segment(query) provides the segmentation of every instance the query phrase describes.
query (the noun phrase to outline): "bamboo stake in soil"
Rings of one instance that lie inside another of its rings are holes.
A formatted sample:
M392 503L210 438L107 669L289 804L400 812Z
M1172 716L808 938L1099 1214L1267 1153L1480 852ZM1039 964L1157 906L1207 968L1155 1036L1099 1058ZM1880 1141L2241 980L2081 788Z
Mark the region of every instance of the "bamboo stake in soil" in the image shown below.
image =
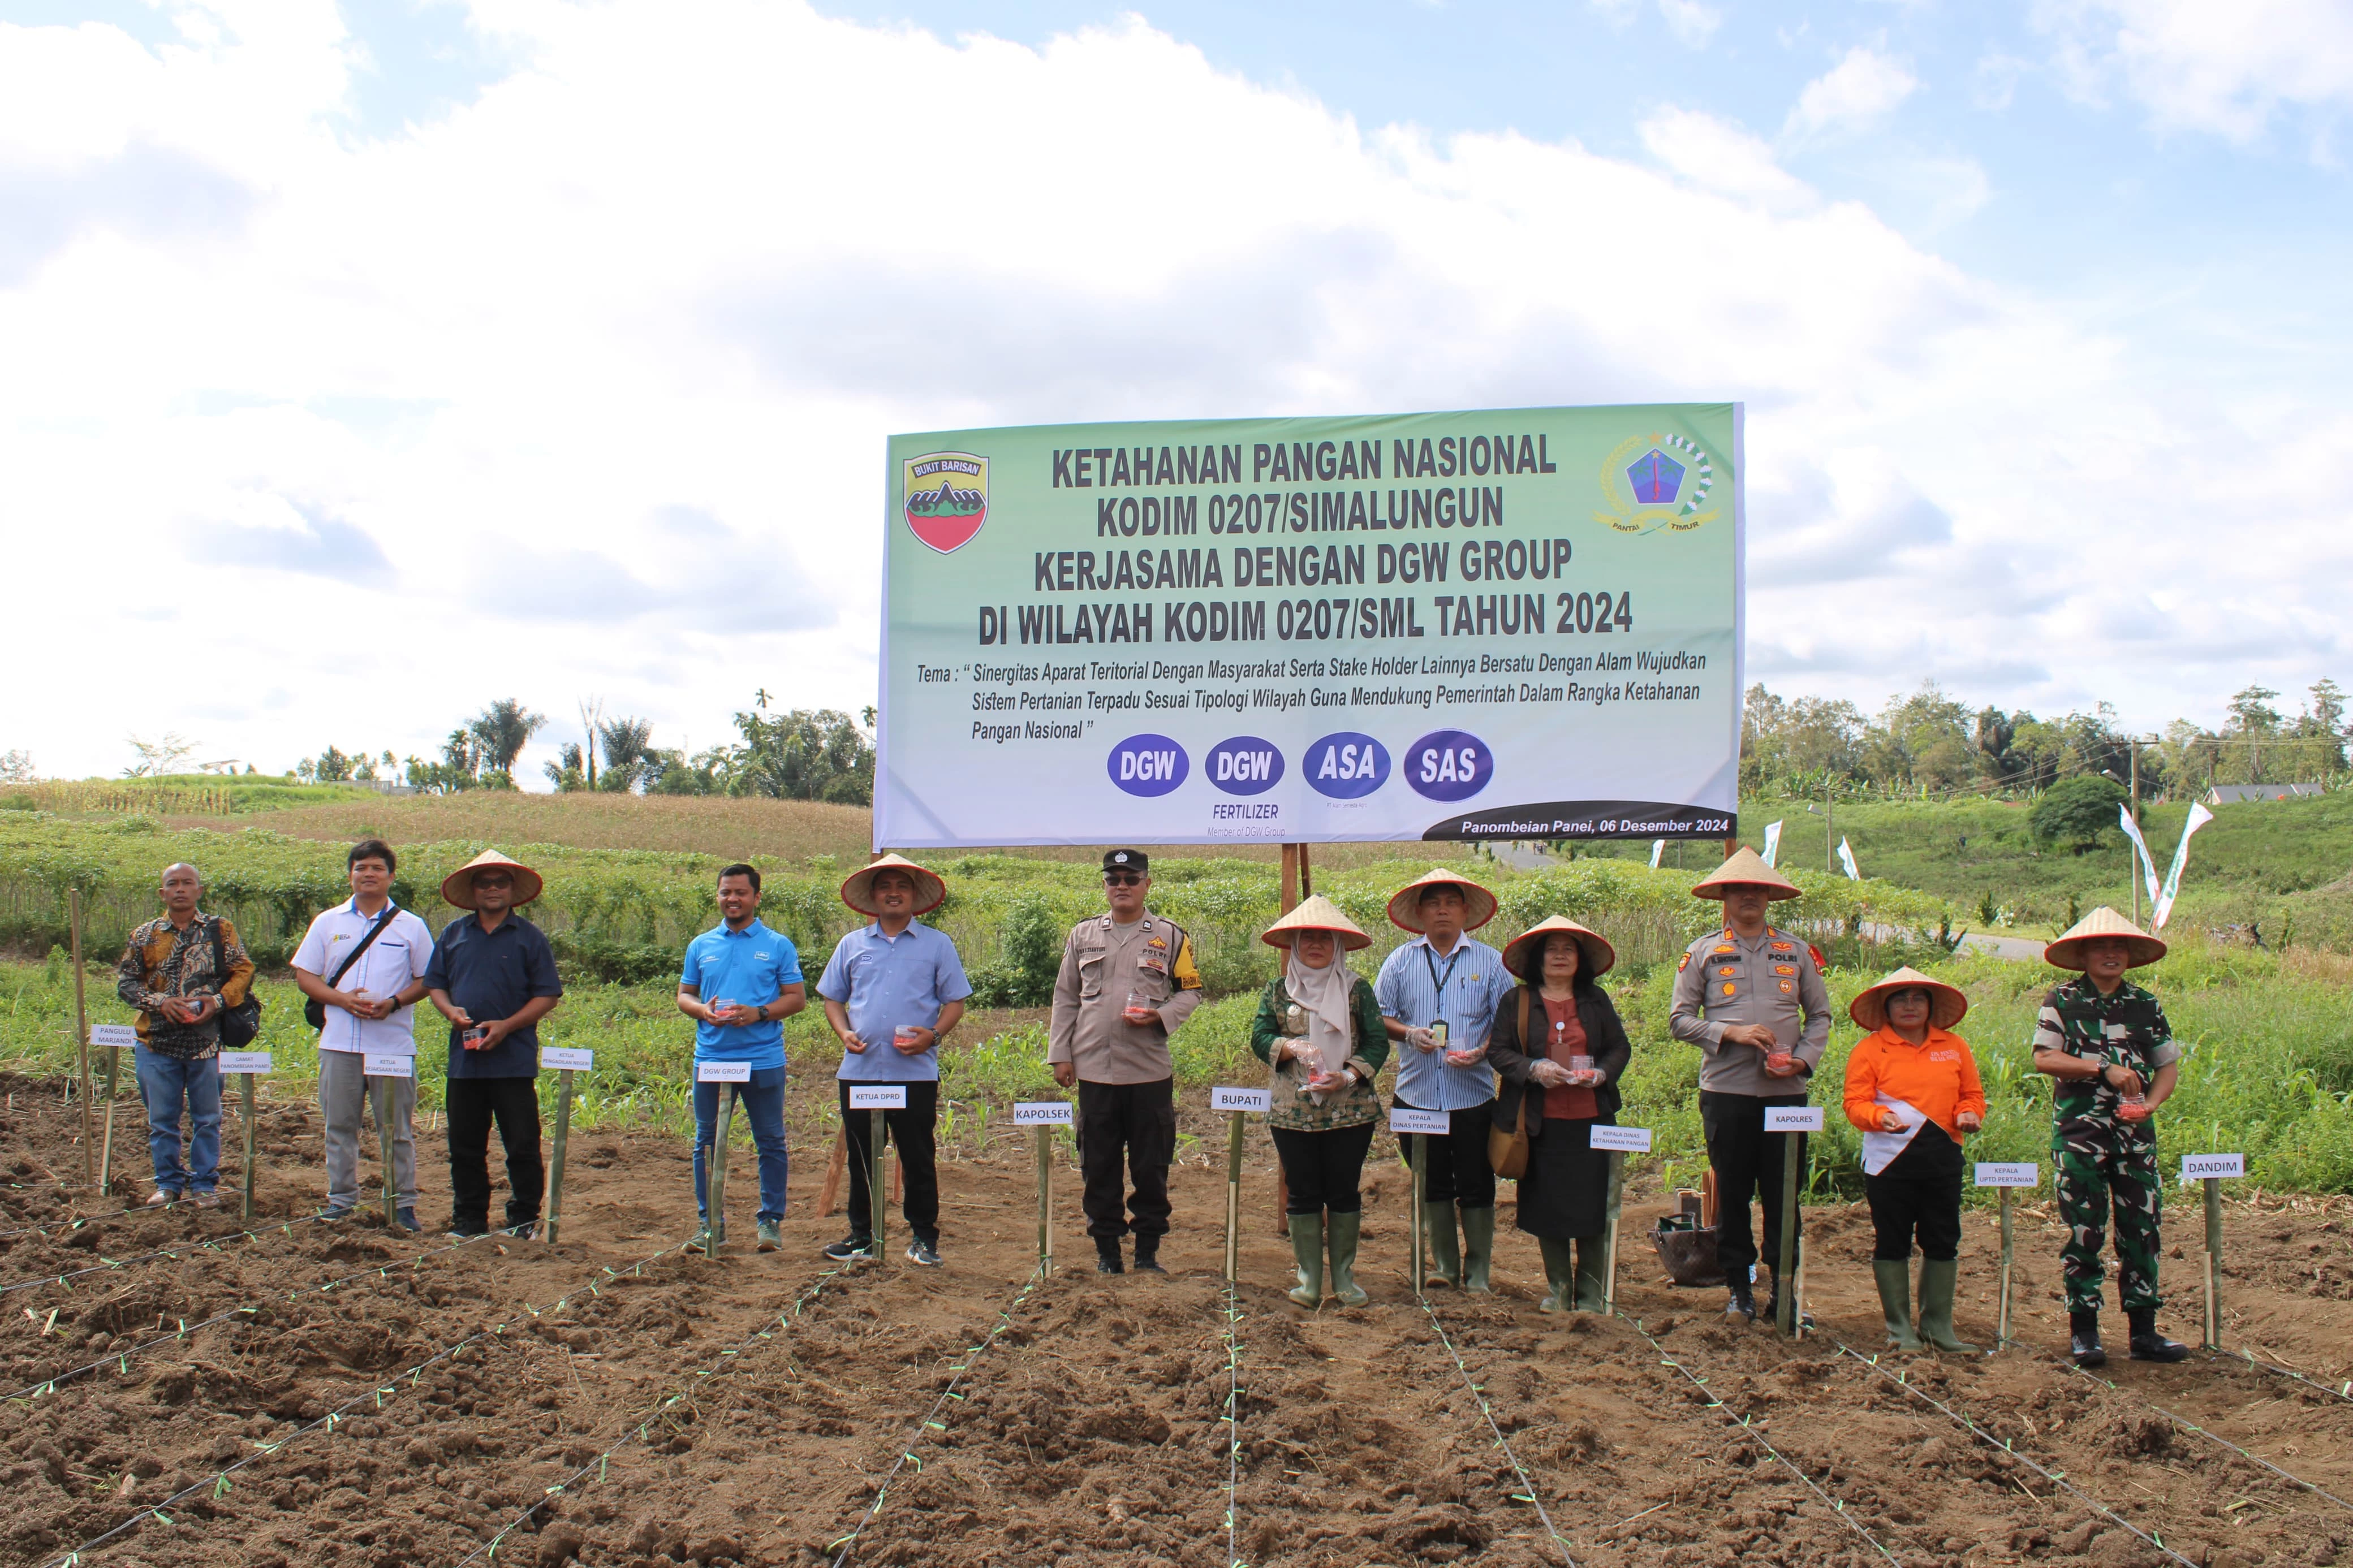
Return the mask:
M561 1198L566 1155L570 1113L575 1085L574 1069L566 1068L560 1071L558 1102L544 1219L544 1239L551 1247L558 1241Z
M1038 1245L1039 1268L1041 1275L1050 1275L1053 1270L1053 1253L1051 1215L1052 1194L1052 1128L1040 1125L1033 1129L1038 1182Z
M1783 1133L1783 1184L1781 1231L1777 1276L1777 1328L1786 1336L1794 1336L1799 1319L1795 1262L1799 1240L1799 1167L1804 1133Z
M1604 1299L1602 1310L1605 1315L1615 1314L1615 1287L1624 1181L1624 1151L1611 1150L1609 1155L1609 1173L1606 1201L1607 1214L1604 1245Z
M733 1084L721 1084L714 1140L706 1161L706 1258L716 1259L724 1238L725 1220L724 1199L728 1151L735 1100Z
M871 1111L869 1192L869 1214L873 1258L877 1265L887 1265L887 1249L885 1246L886 1214L885 1160L886 1110L876 1109Z
M2205 1279L2204 1349L2219 1352L2221 1312L2220 1291L2221 1232L2221 1184L2219 1178L2206 1177L2202 1183L2204 1193L2205 1240L2204 1273Z
M1999 1191L2000 1250L2000 1264L1998 1305L1998 1325L1997 1350L2010 1343L2012 1311L2012 1270L2014 1246L2010 1190L2005 1186Z
M394 1137L392 1126L392 1109L396 1097L389 1079L377 1078L367 1080L372 1090L379 1139L383 1183L383 1208L387 1225L397 1225L397 1194L394 1159Z
M1414 1293L1418 1298L1423 1293L1427 1240L1424 1228L1424 1200L1426 1183L1426 1135L1414 1134L1411 1164L1413 1178L1409 1230L1410 1241L1410 1283Z
M242 1074L242 1128L243 1135L242 1218L252 1219L255 1210L256 1159L256 1092L253 1073Z
M100 1193L111 1192L111 1163L121 1047L108 1047L104 1096L105 1105L98 1183Z
M92 1128L90 1103L91 1089L89 1028L87 1018L82 950L82 914L79 889L69 889L70 941L76 1009L79 1091L81 1099L81 1147L84 1187L92 1184Z
M1229 1112L1229 1131L1228 1159L1228 1188L1225 1235L1224 1279L1230 1283L1238 1281L1240 1206L1241 1171L1245 1132L1243 1112Z

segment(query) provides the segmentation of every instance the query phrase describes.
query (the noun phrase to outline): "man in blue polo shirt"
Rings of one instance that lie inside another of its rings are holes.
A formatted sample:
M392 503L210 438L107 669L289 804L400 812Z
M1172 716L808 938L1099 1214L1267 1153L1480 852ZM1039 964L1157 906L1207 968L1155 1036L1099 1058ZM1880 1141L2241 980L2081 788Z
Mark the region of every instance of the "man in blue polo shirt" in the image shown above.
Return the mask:
M694 939L686 951L678 995L679 1009L698 1022L696 1049L694 1183L698 1214L704 1228L696 1244L706 1243L711 1221L707 1200L707 1155L715 1140L721 1089L733 1087L749 1121L758 1157L760 1205L756 1214L757 1250L772 1251L781 1244L780 1222L786 1209L787 1168L783 1108L786 1077L782 1021L806 1006L806 992L795 946L788 938L758 921L761 874L749 864L724 867L718 876L716 899L722 923ZM749 1079L733 1085L702 1081L701 1063L747 1063Z
M490 1192L486 1146L494 1121L502 1142L509 1188L504 1227L529 1237L539 1217L544 1176L541 1155L536 1023L556 1005L563 994L551 945L543 931L513 910L539 897L543 882L534 869L489 850L443 880L442 901L470 912L443 928L423 976L430 1001L450 1024L446 1094L452 1205L448 1234L465 1238L487 1235Z
M894 854L885 856L845 879L839 893L849 907L874 917L872 923L848 933L837 945L817 986L827 1018L844 1047L839 1088L850 1180L851 1234L824 1250L837 1261L871 1254L877 1194L870 1192L871 1113L849 1110L851 1083L890 1083L906 1086L907 1106L884 1112L887 1140L898 1146L904 1180L902 1212L914 1237L905 1256L921 1266L938 1266L938 1199L934 1144L940 1041L962 1017L971 990L953 942L944 933L913 920L944 901L944 881L934 873Z

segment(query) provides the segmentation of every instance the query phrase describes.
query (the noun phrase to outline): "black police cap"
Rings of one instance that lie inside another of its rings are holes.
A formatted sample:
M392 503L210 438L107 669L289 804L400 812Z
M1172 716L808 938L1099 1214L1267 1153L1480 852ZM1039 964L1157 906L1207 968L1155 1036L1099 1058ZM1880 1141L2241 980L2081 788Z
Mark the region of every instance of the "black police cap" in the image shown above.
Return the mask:
M1148 874L1149 859L1145 853L1138 849L1117 848L1107 851L1103 858L1103 870L1107 873L1115 870L1132 871L1139 875Z

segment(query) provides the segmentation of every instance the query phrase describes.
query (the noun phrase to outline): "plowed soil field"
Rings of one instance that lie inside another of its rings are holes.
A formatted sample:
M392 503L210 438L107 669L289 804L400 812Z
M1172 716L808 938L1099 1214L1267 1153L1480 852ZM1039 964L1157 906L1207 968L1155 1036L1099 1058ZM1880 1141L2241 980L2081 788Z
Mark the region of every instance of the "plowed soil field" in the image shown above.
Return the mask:
M1070 1170L1060 1175L1057 1272L1035 1277L1034 1183L1027 1145L944 1169L945 1266L837 1268L818 1255L844 1225L811 1214L825 1151L799 1151L783 1251L683 1254L692 1214L686 1150L675 1141L597 1134L575 1139L562 1242L410 1237L371 1218L306 1222L318 1195L316 1113L277 1104L263 1118L265 1229L193 1207L58 1226L142 1196L127 1184L108 1203L37 1184L79 1173L78 1122L53 1086L14 1080L0 1128L0 1565L270 1565L816 1563L1277 1565L1882 1563L2327 1563L2352 1559L2353 1432L2353 1253L2346 1203L2232 1202L2224 1341L2313 1381L2203 1355L2170 1367L2114 1360L2100 1381L2063 1365L2054 1226L2034 1207L2019 1217L2019 1343L1998 1356L1883 1358L1861 1208L1810 1210L1810 1301L1821 1331L1798 1343L1720 1318L1718 1293L1672 1289L1640 1237L1656 1204L1630 1205L1619 1317L1541 1315L1535 1248L1505 1225L1493 1298L1407 1289L1403 1173L1377 1148L1360 1272L1374 1299L1364 1310L1293 1308L1262 1132L1253 1132L1241 1284L1229 1299L1220 1277L1223 1170L1181 1168L1168 1276L1094 1274ZM2200 1216L2187 1202L2171 1214L2168 1327L2196 1339ZM1995 1226L1973 1213L1964 1258L1963 1333L1992 1341ZM420 1133L427 1219L447 1215L438 1140ZM748 1243L752 1162L739 1150L730 1205ZM144 1167L123 1117L116 1151Z

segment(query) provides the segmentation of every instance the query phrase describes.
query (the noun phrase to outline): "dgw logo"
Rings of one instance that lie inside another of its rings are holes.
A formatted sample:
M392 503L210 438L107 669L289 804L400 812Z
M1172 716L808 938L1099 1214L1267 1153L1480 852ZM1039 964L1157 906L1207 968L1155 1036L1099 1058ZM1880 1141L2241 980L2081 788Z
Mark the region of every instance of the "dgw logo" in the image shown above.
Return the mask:
M1282 779L1285 768L1282 754L1272 743L1253 736L1240 736L1219 742L1209 752L1206 765L1210 783L1224 794L1247 796L1262 794Z
M1189 761L1182 746L1171 738L1155 734L1141 734L1123 740L1114 746L1107 760L1107 770L1113 784L1124 792L1136 796L1155 797L1170 794L1183 783L1189 773Z

